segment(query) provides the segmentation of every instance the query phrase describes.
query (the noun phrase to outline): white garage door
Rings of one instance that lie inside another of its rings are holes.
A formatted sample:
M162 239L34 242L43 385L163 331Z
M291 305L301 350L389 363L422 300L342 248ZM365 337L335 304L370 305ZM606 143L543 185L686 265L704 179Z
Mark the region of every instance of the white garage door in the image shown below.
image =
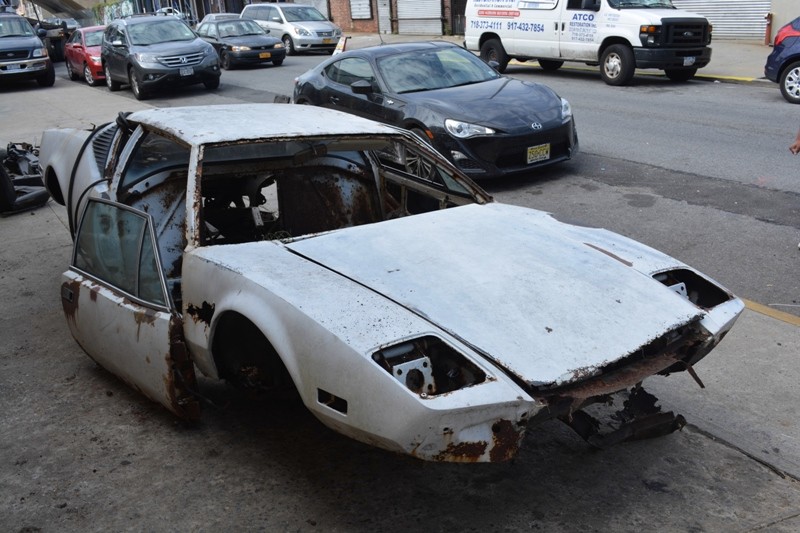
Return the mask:
M713 26L713 39L742 39L763 41L765 33L766 21L764 17L771 9L771 0L673 0L673 4L680 9L700 14L706 17Z
M441 0L398 0L397 5L398 31L400 34L433 35L442 35L442 11Z

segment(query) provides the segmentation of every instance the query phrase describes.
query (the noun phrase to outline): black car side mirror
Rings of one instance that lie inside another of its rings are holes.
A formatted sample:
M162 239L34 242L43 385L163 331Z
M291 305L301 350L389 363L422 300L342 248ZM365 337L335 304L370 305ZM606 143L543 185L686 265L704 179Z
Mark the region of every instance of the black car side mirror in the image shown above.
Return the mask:
M43 39L47 36L47 32L45 29L41 28L37 28L37 30L36 32L38 37L42 39Z
M350 85L352 91L356 94L370 94L374 92L373 87L371 82L362 79L354 82Z

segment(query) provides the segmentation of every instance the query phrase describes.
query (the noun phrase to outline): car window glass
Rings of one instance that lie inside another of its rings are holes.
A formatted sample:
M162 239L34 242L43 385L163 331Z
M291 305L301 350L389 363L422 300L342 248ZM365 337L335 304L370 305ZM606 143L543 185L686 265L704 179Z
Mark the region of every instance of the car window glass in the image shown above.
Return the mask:
M429 51L397 54L380 58L377 63L380 74L390 91L397 93L404 93L439 89L482 82L498 78L499 74L473 54L458 47L451 47L434 49Z
M102 31L96 31L92 32L84 33L85 42L85 46L89 47L94 46L99 46L102 41Z
M21 17L2 17L0 20L0 37L21 36L27 36L34 35L31 25L27 20Z
M89 201L76 240L74 266L92 276L97 278L126 293L147 302L164 306L166 302L155 257L150 226L145 215L108 203L97 201Z
M327 20L316 8L308 6L301 6L282 6L283 15L287 22L310 21L325 21Z
M202 23L196 28L198 29L195 30L198 35L203 36L207 36L208 34L210 24Z
M147 178L176 169L184 170L188 169L189 153L189 148L172 140L151 132L145 135L131 155L122 176L119 186L121 192Z
M336 63L337 67L335 71L337 77L333 80L337 82L348 86L354 82L361 80L365 80L369 82L373 85L375 84L375 75L371 65L367 60L360 58L346 58Z
M70 44L80 44L80 40L81 36L80 32L74 32L67 42Z
M195 38L195 34L183 23L173 18L167 20L157 21L133 25L129 28L131 44L136 45L149 45L157 43L180 41L190 41Z

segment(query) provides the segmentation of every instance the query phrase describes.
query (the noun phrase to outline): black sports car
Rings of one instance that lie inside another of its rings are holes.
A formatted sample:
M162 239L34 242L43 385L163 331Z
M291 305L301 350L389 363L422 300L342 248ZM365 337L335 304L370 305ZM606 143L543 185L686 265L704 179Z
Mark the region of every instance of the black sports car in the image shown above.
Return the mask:
M228 69L237 65L271 63L276 66L281 66L286 56L286 51L281 40L270 35L255 22L247 19L222 19L201 23L197 30L198 35L212 45L219 55L222 68Z
M293 98L294 103L329 107L409 129L429 142L463 171L475 178L487 178L520 172L569 159L579 147L570 104L547 86L503 76L470 52L449 42L435 41L386 45L354 50L334 56L296 79Z

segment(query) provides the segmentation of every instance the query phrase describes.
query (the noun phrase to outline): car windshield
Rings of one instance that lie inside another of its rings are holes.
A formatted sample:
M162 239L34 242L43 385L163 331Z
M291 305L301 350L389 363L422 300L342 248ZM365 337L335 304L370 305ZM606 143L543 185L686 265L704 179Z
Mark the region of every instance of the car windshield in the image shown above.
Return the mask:
M89 32L85 33L84 40L85 38L85 44L87 47L96 46L100 46L102 42L103 30L99 30L97 31Z
M630 8L667 8L674 9L675 7L670 0L608 0L609 4L612 8L617 8L621 9Z
M307 21L323 21L328 20L316 9L309 6L294 6L290 7L282 7L282 9L284 16L288 22Z
M162 21L148 21L148 23L130 25L129 30L130 40L133 45L151 45L157 43L176 41L190 41L197 38L190 28L176 19L166 19Z
M221 38L232 37L238 37L248 35L263 35L265 32L258 24L250 20L237 20L233 21L220 22L218 25L218 33Z
M379 73L389 88L390 92L403 93L433 90L478 83L498 78L499 74L473 54L456 46L422 51L416 50L380 58L377 64Z
M0 38L6 37L25 36L33 36L34 34L31 26L26 19L14 17L4 17L0 19Z

